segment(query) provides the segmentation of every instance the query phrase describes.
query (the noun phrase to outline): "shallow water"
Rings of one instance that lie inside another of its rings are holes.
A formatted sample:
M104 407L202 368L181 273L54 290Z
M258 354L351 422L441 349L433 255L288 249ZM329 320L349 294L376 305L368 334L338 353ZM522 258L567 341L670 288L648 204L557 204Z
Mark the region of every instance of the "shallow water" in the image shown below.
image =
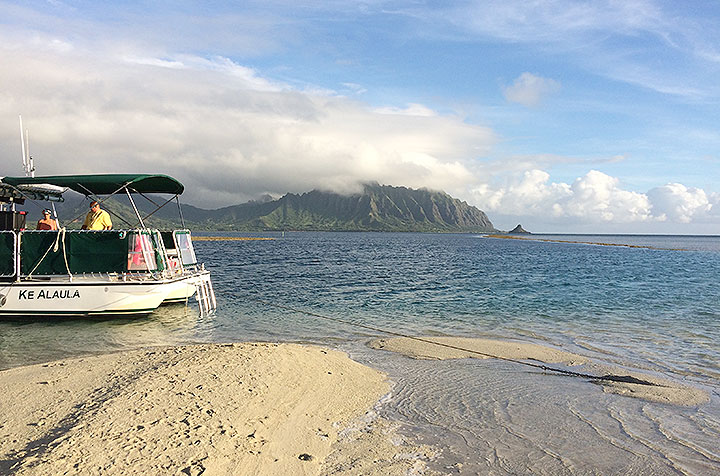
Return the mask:
M396 383L392 401L381 410L404 421L423 440L439 445L444 451L434 464L450 473L543 474L633 473L638 474L703 474L720 471L720 323L719 316L720 237L533 235L537 239L630 244L664 249L613 247L553 242L491 239L478 235L359 233L286 233L271 241L197 241L197 255L211 269L219 304L217 315L199 318L195 306L165 306L149 317L122 320L0 321L0 369L81 354L128 349L148 345L247 340L312 342L340 347L359 359L385 370ZM412 335L452 335L522 339L579 353L601 362L647 371L708 390L711 403L689 408L652 403L633 398L603 393L599 386L577 379L539 373L504 361L421 361L367 348L364 344L378 333L299 313L270 307L259 300Z

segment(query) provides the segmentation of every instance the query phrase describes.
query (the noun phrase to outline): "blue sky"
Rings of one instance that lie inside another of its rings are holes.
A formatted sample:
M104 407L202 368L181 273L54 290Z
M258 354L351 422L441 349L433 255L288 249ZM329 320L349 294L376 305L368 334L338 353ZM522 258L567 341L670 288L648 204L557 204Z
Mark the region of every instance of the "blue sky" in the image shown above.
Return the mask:
M158 171L174 175L188 185L187 202L209 207L234 204L265 194L308 191L317 188L352 193L364 181L443 190L485 210L498 228L509 229L518 224L537 232L720 233L720 108L720 2L664 2L648 0L606 1L343 1L145 2L0 1L0 151L5 175L20 174L17 115L22 114L31 136L31 150L41 173Z

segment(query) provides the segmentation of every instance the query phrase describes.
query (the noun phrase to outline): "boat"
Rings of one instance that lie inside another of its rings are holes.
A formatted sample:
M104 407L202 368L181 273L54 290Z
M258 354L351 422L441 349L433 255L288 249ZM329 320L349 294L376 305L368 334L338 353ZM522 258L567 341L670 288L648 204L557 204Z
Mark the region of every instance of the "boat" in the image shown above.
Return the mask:
M217 304L209 272L196 258L190 230L185 227L179 201L185 187L173 177L160 174L94 174L90 175L0 177L0 316L97 316L149 314L165 303L186 302L195 295L202 316L215 311ZM109 197L119 194L127 196L138 221L120 229L104 230L71 230L61 226L58 230L29 230L26 226L26 212L18 209L28 200L41 200L53 203L64 201L63 194L69 189L101 203ZM174 230L158 230L145 225L147 218L174 200L180 215L181 228ZM155 204L155 209L143 217L135 203L136 196L143 196ZM171 195L162 203L157 203L148 194Z

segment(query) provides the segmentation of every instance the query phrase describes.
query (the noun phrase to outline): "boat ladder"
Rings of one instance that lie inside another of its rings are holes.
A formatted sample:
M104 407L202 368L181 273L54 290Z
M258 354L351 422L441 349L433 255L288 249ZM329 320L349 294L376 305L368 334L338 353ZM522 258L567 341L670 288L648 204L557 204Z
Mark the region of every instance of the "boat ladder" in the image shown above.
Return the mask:
M217 304L215 294L209 274L203 274L198 277L196 284L197 294L196 292L196 297L199 307L201 316L209 315L216 310Z

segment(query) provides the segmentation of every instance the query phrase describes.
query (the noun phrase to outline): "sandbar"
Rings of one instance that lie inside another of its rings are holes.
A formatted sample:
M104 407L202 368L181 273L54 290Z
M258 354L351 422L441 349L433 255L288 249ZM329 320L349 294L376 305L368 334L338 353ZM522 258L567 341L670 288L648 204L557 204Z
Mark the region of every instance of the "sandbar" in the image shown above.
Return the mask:
M498 358L552 364L561 364L569 367L573 367L572 371L597 376L609 375L628 376L646 381L652 385L596 380L589 381L599 384L604 392L642 399L655 402L686 406L696 406L710 401L709 393L699 388L645 373L595 362L586 357L539 344L483 338L442 337L397 337L385 339L377 339L369 343L372 348L387 350L418 359L435 359L439 360L469 358L487 359L494 355Z
M563 363L567 365L580 365L588 362L585 357L572 353L537 344L485 338L440 337L439 336L414 338L400 337L385 339L376 339L370 343L371 348L393 351L415 358L424 359L435 359L439 360L463 358L475 358L484 359L493 356L509 359L521 359L541 361L547 363ZM467 349L469 352L459 349Z
M505 235L492 234L484 236L488 238L532 241L556 243L579 244L584 244L589 245L633 248L670 251L689 251L688 249L678 248L665 248L646 245L638 245L618 243L580 241L570 240L548 239L526 236L515 236Z
M294 344L238 343L154 348L65 360L0 371L0 474L174 474L291 475L340 474L406 474L424 464L420 459L432 456L429 448L410 447L398 439L391 424L377 416L373 408L391 386L383 373L354 362L344 353L315 346Z

